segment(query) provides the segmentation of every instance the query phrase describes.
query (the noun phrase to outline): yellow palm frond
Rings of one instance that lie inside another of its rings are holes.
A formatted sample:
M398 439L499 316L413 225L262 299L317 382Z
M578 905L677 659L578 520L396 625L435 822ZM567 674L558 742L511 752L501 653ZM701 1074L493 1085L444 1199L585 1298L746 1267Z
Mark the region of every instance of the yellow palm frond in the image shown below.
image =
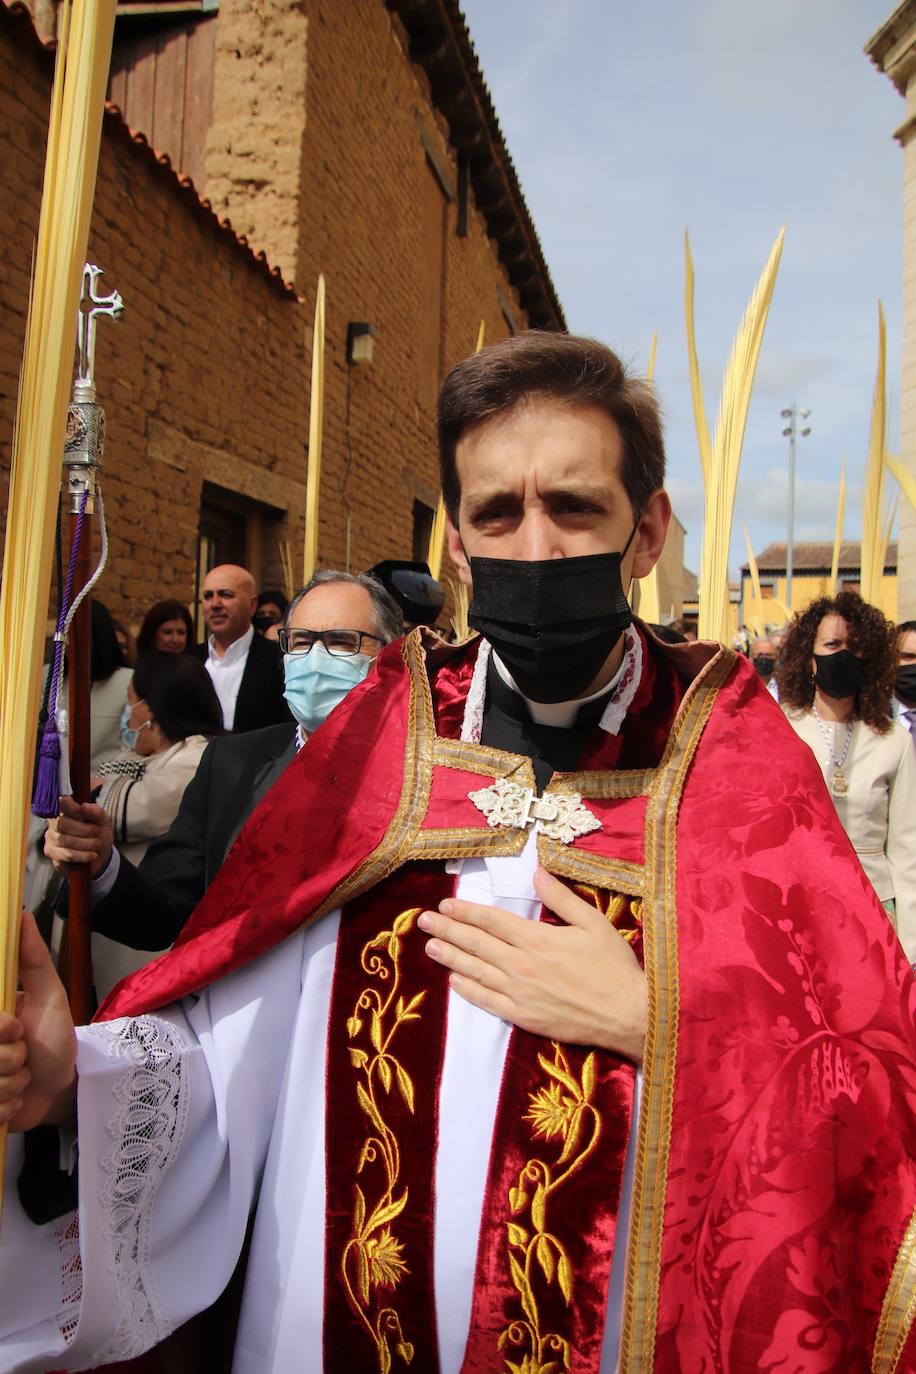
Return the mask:
M278 544L279 555L284 583L284 590L288 601L292 601L296 591L293 576L290 543L288 539Z
M654 331L651 342L648 361L646 371L646 381L650 383L654 382L654 376L658 339L658 333Z
M896 491L891 501L886 521L882 533L880 555L881 579L878 585L878 598L876 604L888 618L894 618L896 613L895 600L895 588L891 579L884 576L884 569L887 563L887 554L893 528L897 516L899 500L899 491Z
M861 554L861 594L866 601L876 605L880 604L883 571L884 477L886 461L886 330L883 306L879 303L879 332L878 363L873 398L864 494Z
M727 642L729 634L728 562L735 498L743 442L755 373L780 261L785 232L783 228L777 237L741 322L725 372L713 445L709 482L707 486L701 560L699 624L700 637Z
M836 595L838 588L838 576L845 512L846 490L846 460L844 455L841 471L839 487L836 524L832 558L830 584L829 591L830 595Z
M702 380L696 348L694 306L694 270L688 235L685 230L685 316L693 409L704 487L708 491L712 461L712 450L703 394Z
M445 544L446 526L446 515L443 497L440 494L429 537L427 561L431 575L438 580L440 576Z
M742 528L747 549L749 571L752 585L752 613L749 626L757 637L763 636L765 626L765 621L758 566L746 525L742 524Z
M461 643L467 640L471 634L468 619L470 600L470 589L457 577L449 576L446 581L452 605L451 623L456 642Z
M325 319L326 297L325 279L322 273L318 278L313 329L306 505L303 575L303 586L309 582L318 564L319 503L323 428L325 358Z

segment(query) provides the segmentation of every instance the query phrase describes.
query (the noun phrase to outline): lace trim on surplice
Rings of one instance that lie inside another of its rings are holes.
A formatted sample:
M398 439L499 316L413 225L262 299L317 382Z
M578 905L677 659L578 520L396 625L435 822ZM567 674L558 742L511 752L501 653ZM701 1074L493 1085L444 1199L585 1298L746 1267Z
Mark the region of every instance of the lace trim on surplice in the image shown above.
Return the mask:
M151 1210L158 1187L180 1148L188 1118L188 1082L185 1064L186 1045L173 1025L154 1017L139 1017L92 1025L86 1031L104 1042L109 1055L124 1061L125 1071L114 1087L116 1113L108 1128L114 1142L102 1161L104 1181L101 1193L103 1235L110 1248L110 1262L117 1281L120 1311L115 1334L92 1364L131 1359L166 1338L172 1326L155 1284L150 1261ZM78 1218L75 1213L63 1219L56 1230L62 1263L62 1301L57 1324L68 1344L73 1339L78 1323L82 1289Z
M54 1229L60 1253L61 1275L61 1302L56 1317L58 1327L66 1343L70 1343L74 1337L78 1323L82 1294L82 1266L79 1239L79 1228L78 1213L74 1211L63 1216Z

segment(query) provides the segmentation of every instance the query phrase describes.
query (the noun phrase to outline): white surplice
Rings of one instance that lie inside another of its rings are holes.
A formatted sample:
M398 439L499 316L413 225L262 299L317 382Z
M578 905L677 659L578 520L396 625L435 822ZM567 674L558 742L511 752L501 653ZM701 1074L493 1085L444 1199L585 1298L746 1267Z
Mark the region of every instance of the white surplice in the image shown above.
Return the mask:
M0 1372L29 1374L59 1367L78 1369L135 1356L215 1300L233 1272L253 1206L256 1211L234 1366L235 1374L278 1374L322 1370L325 1201L325 1109L327 1028L340 913L336 912L193 997L158 1014L81 1028L78 1033L79 1212L44 1226L33 1225L23 1214L15 1186L22 1159L20 1138L10 1138L0 1248ZM439 1105L439 1140L435 1176L434 1266L441 1374L459 1374L467 1340L480 1221L498 1097L511 1026L450 993ZM540 905L533 886L536 851L533 834L520 857L465 860L458 868L457 895L536 919ZM633 1113L610 1286L600 1374L614 1374L617 1358L637 1113Z

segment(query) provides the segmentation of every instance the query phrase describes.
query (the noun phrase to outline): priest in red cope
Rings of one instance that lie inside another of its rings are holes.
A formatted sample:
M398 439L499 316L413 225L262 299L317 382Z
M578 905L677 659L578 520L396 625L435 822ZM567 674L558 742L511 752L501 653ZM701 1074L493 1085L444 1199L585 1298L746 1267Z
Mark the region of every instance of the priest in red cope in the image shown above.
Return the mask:
M670 517L656 400L602 345L564 336L528 333L489 347L448 374L439 403L439 443L452 559L473 590L471 620L482 634L455 648L420 630L380 653L376 669L318 731L252 817L173 952L116 988L94 1025L73 1034L59 988L29 927L24 935L22 1012L0 1024L0 1091L14 1130L49 1121L78 1132L79 1210L51 1225L33 1226L18 1207L13 1137L0 1248L0 1364L15 1370L122 1360L149 1348L216 1297L231 1273L256 1206L234 1367L238 1374L324 1369L329 1374L604 1374L915 1369L916 1191L914 977L838 822L818 770L747 663L718 645L664 646L630 616L625 590L658 560Z

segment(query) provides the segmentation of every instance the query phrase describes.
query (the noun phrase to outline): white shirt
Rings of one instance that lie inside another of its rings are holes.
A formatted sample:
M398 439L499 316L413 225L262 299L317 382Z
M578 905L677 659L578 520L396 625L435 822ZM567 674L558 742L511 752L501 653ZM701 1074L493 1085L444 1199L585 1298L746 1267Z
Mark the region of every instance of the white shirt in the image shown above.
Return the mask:
M213 684L222 709L224 727L228 731L233 730L236 703L249 651L255 632L252 624L247 631L227 648L221 658L218 654L213 636L208 637L208 654L205 665Z
M916 719L916 706L907 705L895 696L892 702L892 716L909 730L914 741L916 744L916 735L912 727Z

